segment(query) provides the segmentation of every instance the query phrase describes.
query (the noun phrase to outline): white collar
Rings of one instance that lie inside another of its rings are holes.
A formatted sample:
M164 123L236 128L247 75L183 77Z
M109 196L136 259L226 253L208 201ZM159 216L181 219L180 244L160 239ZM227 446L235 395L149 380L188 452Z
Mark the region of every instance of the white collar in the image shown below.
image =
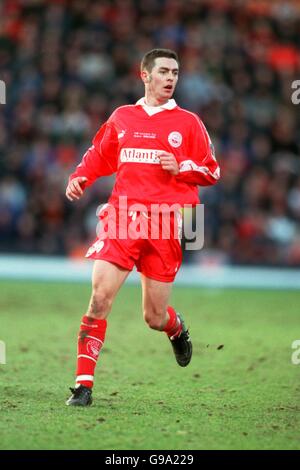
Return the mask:
M163 110L165 109L170 110L174 109L177 105L174 99L169 99L168 102L160 106L149 106L145 101L145 97L141 97L136 103L136 105L140 105L144 107L152 109L153 108Z

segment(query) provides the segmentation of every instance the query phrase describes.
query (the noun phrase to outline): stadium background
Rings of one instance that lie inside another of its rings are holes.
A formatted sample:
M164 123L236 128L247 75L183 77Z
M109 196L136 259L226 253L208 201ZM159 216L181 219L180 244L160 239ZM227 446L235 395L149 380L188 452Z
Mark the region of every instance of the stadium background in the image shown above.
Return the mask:
M75 1L5 0L1 2L0 27L0 77L7 85L7 105L1 106L0 127L0 252L53 255L82 256L90 241L94 239L97 205L107 200L114 178L101 179L77 204L70 204L64 196L67 178L88 147L95 132L116 106L134 102L144 93L139 75L139 62L145 51L156 46L167 47L177 50L181 58L181 72L176 97L179 104L199 114L210 132L222 170L222 180L214 188L200 189L201 200L206 206L205 251L189 257L192 261L201 262L205 252L217 262L248 265L300 266L300 189L299 166L300 139L299 130L300 118L299 107L291 102L291 83L300 77L299 55L300 37L299 2L259 1L201 1L155 0L139 2L128 0L94 2L86 0Z

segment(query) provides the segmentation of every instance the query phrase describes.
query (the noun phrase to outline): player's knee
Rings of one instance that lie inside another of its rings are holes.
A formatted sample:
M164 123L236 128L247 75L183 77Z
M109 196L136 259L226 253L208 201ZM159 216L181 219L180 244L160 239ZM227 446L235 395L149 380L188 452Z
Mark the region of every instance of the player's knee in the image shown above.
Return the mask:
M111 295L107 292L106 292L102 289L96 288L94 287L90 303L89 310L89 314L94 317L99 318L104 318L107 316L111 309L113 300Z
M152 329L161 331L163 328L164 320L163 315L159 311L151 309L145 310L144 311L144 319L148 326Z

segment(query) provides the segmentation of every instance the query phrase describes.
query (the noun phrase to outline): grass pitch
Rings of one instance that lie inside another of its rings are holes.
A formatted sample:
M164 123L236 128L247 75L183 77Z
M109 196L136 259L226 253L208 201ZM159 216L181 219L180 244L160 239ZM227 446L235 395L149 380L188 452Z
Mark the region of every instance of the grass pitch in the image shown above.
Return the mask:
M118 295L109 319L106 341L97 367L93 406L87 409L68 408L64 403L69 394L67 386L73 386L76 349L76 339L80 319L86 308L90 293L89 285L75 284L0 282L0 340L5 341L7 350L7 365L0 365L0 449L169 449L299 449L300 403L300 366L291 364L292 342L300 338L299 321L300 292L217 291L175 287L172 296L172 304L185 315L186 322L190 327L194 350L192 362L186 369L178 367L165 334L150 330L144 324L141 313L141 291L138 287L124 286Z

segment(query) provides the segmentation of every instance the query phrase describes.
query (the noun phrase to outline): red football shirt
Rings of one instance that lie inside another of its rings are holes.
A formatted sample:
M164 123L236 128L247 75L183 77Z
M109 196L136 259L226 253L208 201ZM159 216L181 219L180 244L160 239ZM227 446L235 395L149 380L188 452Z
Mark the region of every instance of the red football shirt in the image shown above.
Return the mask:
M194 205L199 203L198 190L197 185L204 186L216 184L220 176L220 169L214 155L214 150L209 136L202 122L197 115L177 106L174 100L170 100L161 112L149 115L143 105L141 99L134 105L129 105L118 107L99 130L93 140L93 144L86 153L70 179L80 176L85 176L88 180L84 186L90 186L97 178L117 173L114 187L109 202L117 207L119 203L119 196L127 196L127 204L140 203L148 207L152 204L190 204ZM159 157L159 152L171 152L176 158L179 165L179 175L173 176L167 171L162 169Z

